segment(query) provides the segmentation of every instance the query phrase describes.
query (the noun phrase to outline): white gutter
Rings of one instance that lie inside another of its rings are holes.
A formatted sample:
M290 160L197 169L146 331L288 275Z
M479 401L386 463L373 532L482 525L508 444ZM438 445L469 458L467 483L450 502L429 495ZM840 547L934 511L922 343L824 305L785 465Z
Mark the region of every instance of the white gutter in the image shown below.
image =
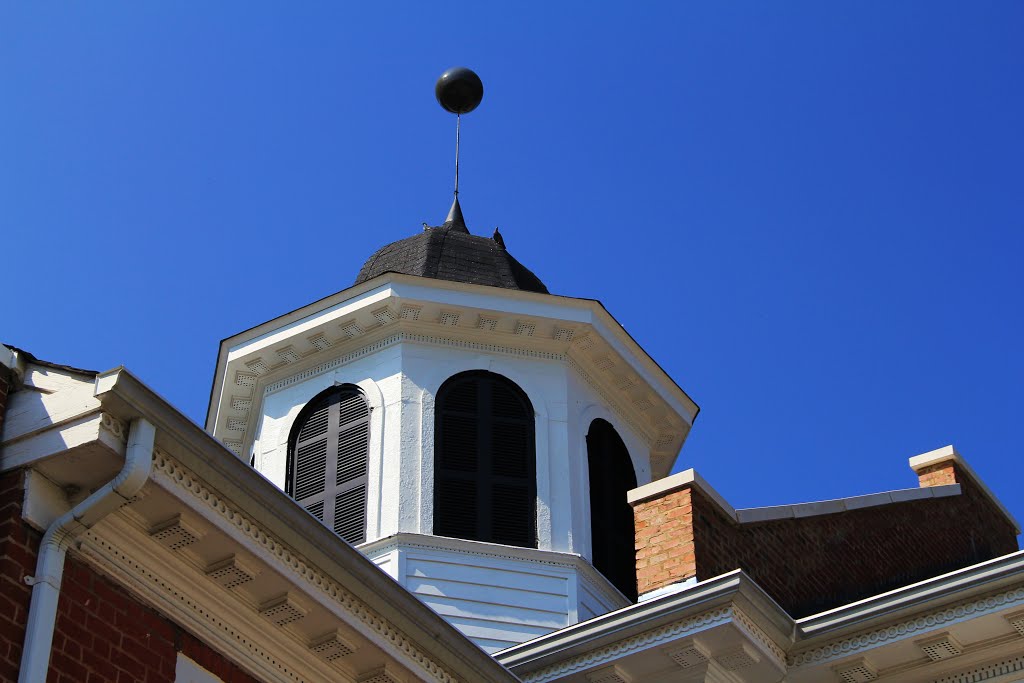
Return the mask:
M44 683L48 672L55 621L66 552L76 537L131 500L148 480L151 470L156 428L143 418L132 420L124 466L116 477L52 523L46 531L41 542L34 577L26 577L25 582L33 586L31 597L25 643L22 656L18 683Z

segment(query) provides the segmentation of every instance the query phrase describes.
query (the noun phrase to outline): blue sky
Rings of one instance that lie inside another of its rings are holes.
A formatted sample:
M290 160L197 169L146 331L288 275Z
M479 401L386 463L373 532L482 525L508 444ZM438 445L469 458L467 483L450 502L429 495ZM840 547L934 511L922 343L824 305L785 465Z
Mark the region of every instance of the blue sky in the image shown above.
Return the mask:
M489 235L499 225L509 249L556 293L598 299L703 408L677 467L695 467L736 507L791 503L915 486L906 458L952 442L1018 518L1024 518L1021 447L1024 313L1024 3L1008 2L576 3L30 3L0 5L0 224L7 276L0 339L49 360L96 369L124 364L195 420L203 420L219 339L350 285L364 259L378 246L442 221L450 203L454 122L433 100L433 81L449 65L470 65L485 81L485 99L463 123L462 203L471 231Z

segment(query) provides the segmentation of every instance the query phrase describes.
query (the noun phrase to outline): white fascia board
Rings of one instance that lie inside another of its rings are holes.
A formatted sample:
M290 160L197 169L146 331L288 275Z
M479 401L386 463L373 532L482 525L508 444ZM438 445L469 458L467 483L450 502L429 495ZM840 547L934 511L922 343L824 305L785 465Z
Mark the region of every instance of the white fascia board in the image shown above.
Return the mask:
M394 294L393 288L386 284L375 289L339 303L290 323L230 347L226 359L228 363L235 359L256 351L280 344L297 335L329 322L345 318L366 307L387 299Z
M874 596L795 621L803 641L825 634L835 639L837 632L865 629L868 622L888 622L900 615L938 609L950 601L962 602L975 595L991 592L1005 586L1024 585L1024 550L1013 553Z
M1021 534L1021 525L952 445L948 445L938 449L910 458L909 464L916 474L927 467L949 461L953 462L965 473L969 476L978 487L1002 513L1014 528L1017 534Z
M417 278L417 282L393 282L392 289L397 297L431 302L451 306L482 309L528 317L537 317L593 324L593 316L589 308L578 305L579 300L551 295L533 295L543 299L509 296L514 290L458 283L458 288L440 287L422 282L423 278Z

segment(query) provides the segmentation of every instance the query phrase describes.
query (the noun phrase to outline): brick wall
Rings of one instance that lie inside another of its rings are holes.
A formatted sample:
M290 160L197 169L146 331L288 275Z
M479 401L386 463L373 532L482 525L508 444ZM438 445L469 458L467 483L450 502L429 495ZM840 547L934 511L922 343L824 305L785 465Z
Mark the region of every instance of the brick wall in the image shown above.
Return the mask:
M701 581L741 567L791 615L799 618L1018 550L1015 530L988 497L951 463L922 474L922 482L961 483L962 495L924 499L818 516L740 524L729 517L693 484L635 505L638 584L642 593L695 576Z
M47 683L108 683L173 682L178 651L229 683L257 683L253 678L168 618L139 602L118 585L99 574L69 553L66 561ZM17 681L31 592L23 577L33 574L41 534L25 524L20 515L23 496L22 471L15 470L0 475L0 683L13 683Z

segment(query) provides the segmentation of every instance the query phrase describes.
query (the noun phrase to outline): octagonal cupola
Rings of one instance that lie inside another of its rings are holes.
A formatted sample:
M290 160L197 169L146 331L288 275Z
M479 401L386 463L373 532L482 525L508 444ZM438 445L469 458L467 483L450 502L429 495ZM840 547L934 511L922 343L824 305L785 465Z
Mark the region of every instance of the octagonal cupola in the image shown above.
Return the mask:
M668 475L699 408L596 300L550 295L540 279L508 253L501 234L483 238L469 232L457 196L446 221L381 247L366 261L352 287L222 341L206 428L325 524L486 649L492 652L615 609L636 598L632 521L624 491Z

